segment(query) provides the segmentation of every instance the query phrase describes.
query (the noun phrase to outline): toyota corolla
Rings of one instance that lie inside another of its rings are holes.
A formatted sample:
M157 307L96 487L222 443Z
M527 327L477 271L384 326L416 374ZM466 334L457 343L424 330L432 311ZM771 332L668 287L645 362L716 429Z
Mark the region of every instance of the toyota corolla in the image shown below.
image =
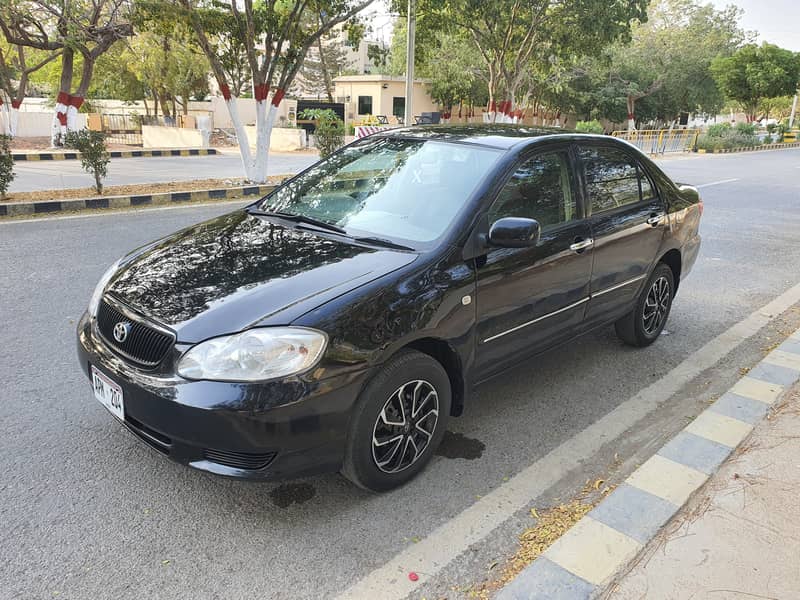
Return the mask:
M400 129L368 136L309 168L252 205L183 230L135 250L115 263L101 279L78 326L78 356L97 399L140 440L172 459L204 471L241 478L276 479L337 470L363 488L381 491L403 484L425 467L443 436L449 419L462 413L477 385L524 361L535 369L535 355L591 330L613 324L624 343L644 347L657 339L665 325L675 293L697 259L702 203L695 187L675 185L652 161L629 144L611 138L514 127L433 127Z

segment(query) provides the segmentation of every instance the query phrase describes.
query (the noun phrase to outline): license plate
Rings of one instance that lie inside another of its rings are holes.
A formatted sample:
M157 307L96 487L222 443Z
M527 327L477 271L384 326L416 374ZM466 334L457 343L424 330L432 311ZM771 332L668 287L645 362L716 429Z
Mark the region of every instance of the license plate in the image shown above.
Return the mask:
M102 373L92 365L91 369L93 389L95 397L117 418L124 421L124 408L122 388Z

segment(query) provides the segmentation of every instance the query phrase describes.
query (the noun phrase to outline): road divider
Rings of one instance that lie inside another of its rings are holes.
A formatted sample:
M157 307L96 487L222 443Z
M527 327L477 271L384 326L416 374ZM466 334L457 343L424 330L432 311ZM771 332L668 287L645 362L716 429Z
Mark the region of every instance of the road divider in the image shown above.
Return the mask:
M265 196L275 188L274 184L267 185L252 185L202 190L178 191L148 194L98 197L89 198L22 202L0 203L0 217L12 217L48 213L69 212L85 210L112 209L121 209L134 207L214 200L230 200L240 198Z
M220 153L214 148L182 148L180 149L154 149L132 150L114 150L109 152L110 158L172 157L185 156L201 156L216 155ZM22 152L18 153L12 152L12 159L15 161L43 161L76 160L80 158L80 152L66 151L32 152Z
M730 153L754 151L776 150L794 148L800 148L800 142L794 142L790 143L777 143L760 146L750 147L742 147L722 149L696 149L695 152L699 154L713 154Z

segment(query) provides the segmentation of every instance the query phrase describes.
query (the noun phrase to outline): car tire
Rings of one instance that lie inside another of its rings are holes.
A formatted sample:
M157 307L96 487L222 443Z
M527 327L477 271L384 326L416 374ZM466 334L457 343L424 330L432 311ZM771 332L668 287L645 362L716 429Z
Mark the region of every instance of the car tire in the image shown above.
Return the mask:
M355 406L341 474L360 487L375 492L384 492L402 485L418 474L427 464L443 438L451 406L451 389L449 377L441 364L430 356L414 350L404 350L389 360L364 388Z
M675 285L673 273L670 267L663 263L658 263L636 301L634 309L615 323L615 329L618 336L624 343L637 347L644 347L653 343L660 335L667 321L675 291Z

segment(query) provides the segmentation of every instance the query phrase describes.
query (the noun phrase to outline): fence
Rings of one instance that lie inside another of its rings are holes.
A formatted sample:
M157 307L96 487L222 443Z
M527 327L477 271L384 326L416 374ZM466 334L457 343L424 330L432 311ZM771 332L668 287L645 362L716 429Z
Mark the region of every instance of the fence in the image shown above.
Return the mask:
M194 115L186 115L180 114L175 117L154 116L131 114L105 114L90 114L88 118L88 128L105 132L109 142L114 143L139 146L143 145L142 125L196 129L199 123L200 128L210 130L211 117L210 113Z
M661 129L654 130L613 131L613 136L630 142L644 152L651 154L662 154L670 152L685 152L694 150L700 129Z

